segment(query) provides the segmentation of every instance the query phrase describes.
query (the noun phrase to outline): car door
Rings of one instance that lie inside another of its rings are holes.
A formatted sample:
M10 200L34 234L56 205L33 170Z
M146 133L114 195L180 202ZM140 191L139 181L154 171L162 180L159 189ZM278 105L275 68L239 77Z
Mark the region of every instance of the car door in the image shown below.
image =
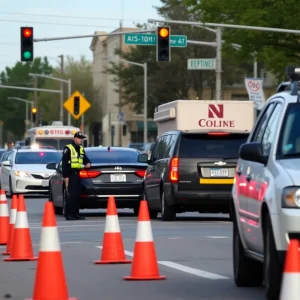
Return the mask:
M12 165L10 166L3 166L2 164L1 171L1 184L2 188L6 190L7 192L9 189L9 181ZM4 161L8 161L12 162L12 156L13 152L7 152L9 153L5 153L5 155L3 158L3 163Z
M252 241L250 250L252 250L263 254L263 238L261 224L260 220L261 220L260 216L266 188L273 180L271 173L268 170L263 164L255 162L251 162L250 166L248 182L248 186L247 209L249 213L249 224L251 227L251 235ZM278 128L279 122L282 116L282 103L278 102L274 102L275 104L265 127L260 132L255 141L261 143L263 155L269 157L272 144L274 141Z
M57 166L57 168L56 170L51 177L51 189L53 201L53 203L59 206L62 206L62 188L63 184L62 169L62 159Z
M246 243L248 248L253 248L253 244L256 243L255 238L253 235L253 226L257 226L257 223L260 217L256 214L254 215L249 211L248 204L248 197L250 197L253 192L252 188L255 183L256 178L257 179L252 171L253 167L253 162L240 159L237 166L237 175L239 183L239 195L238 199L237 208L241 225L242 234ZM262 136L275 105L275 103L269 103L265 108L261 114L252 132L248 142L255 142L261 140Z

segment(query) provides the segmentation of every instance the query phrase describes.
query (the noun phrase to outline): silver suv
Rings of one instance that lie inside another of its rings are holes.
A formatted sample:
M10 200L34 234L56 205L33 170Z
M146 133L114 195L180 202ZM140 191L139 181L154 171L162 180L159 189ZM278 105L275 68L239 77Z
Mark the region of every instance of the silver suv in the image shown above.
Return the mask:
M267 299L279 299L282 273L287 246L290 238L300 238L300 96L298 84L300 80L300 68L287 67L287 72L291 80L289 91L285 90L288 86L286 83L279 88L277 93L269 98L254 127L246 143L241 146L239 159L237 164L235 180L232 191L233 233L233 249L234 279L237 286L259 286L264 284L266 291Z

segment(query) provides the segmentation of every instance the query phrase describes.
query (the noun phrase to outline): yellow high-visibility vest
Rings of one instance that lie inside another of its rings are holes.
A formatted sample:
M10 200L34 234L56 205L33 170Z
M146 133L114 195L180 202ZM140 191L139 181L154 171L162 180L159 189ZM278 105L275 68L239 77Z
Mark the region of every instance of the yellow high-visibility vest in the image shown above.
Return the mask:
M71 153L71 161L68 162L71 163L71 168L74 169L81 169L83 165L84 149L81 145L80 148L80 153L79 157L78 154L75 148L72 144L68 144L67 147L70 149Z

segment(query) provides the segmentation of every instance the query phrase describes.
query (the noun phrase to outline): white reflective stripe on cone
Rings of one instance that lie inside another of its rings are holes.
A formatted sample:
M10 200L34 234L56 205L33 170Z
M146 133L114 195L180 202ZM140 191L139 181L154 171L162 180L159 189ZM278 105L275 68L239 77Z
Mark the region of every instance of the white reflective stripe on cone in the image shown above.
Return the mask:
M60 251L60 244L57 227L42 227L41 231L40 250L42 252L55 252Z
M283 273L282 287L281 289L280 296L280 300L286 300L291 299L296 300L300 300L300 284L299 286L300 278L300 273Z
M20 211L22 212L17 212L15 224L15 228L29 228L27 216L27 214L28 213Z
M8 217L9 215L8 205L6 204L1 204L0 202L0 217Z
M0 194L0 201L7 200L6 195L4 194Z
M137 242L151 242L153 241L153 237L152 232L151 225L150 221L139 221L137 226L136 241Z
M106 216L105 232L115 233L119 233L120 232L120 228L119 224L118 217L117 215L110 215Z
M16 218L17 210L15 209L11 209L10 222L10 224L15 224L16 220Z

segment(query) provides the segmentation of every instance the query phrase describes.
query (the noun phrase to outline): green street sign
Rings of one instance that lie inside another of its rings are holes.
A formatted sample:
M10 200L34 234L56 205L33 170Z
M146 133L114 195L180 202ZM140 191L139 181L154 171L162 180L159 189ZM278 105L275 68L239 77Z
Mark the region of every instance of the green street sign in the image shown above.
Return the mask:
M124 34L124 43L128 45L138 45L151 46L156 45L156 34L147 34L132 33L128 34ZM186 47L187 45L187 36L181 35L171 35L170 38L170 46L173 47Z

